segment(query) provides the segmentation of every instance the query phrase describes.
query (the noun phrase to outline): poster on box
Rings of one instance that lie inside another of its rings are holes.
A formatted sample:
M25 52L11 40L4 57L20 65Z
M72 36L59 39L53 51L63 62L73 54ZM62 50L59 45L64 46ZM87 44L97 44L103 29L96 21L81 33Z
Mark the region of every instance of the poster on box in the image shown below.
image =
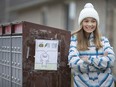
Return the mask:
M34 69L39 70L57 70L57 66L58 52L58 40L42 40L36 39L35 42L36 43L35 46L35 62Z

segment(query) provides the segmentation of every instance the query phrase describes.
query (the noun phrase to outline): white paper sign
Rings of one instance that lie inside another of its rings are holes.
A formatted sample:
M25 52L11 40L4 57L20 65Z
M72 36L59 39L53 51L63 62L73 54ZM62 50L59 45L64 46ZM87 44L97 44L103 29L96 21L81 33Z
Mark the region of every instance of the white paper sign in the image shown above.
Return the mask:
M34 69L41 70L57 70L57 64L58 50L58 40L40 40L36 39L35 50L35 64Z

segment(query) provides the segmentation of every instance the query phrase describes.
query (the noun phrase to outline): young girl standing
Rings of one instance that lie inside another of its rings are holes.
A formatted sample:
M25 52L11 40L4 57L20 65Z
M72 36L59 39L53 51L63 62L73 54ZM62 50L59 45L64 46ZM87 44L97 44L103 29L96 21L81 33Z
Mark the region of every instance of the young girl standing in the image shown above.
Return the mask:
M109 42L107 38L103 36L99 33L99 17L98 13L94 8L94 7L91 3L87 3L84 7L84 8L80 13L78 21L79 27L80 27L79 30L78 30L72 34L70 46L68 60L70 68L71 66L73 77L73 83L74 87L114 87L114 82L112 74L112 70L111 69L114 63L115 59L115 55L113 51L113 48L111 47Z

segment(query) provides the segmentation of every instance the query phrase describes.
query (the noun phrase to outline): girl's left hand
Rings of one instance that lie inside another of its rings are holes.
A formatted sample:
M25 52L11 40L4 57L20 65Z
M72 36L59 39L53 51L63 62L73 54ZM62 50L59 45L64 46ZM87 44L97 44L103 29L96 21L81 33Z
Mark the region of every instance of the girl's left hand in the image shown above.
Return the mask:
M90 56L84 56L80 57L83 61L87 61L89 57Z

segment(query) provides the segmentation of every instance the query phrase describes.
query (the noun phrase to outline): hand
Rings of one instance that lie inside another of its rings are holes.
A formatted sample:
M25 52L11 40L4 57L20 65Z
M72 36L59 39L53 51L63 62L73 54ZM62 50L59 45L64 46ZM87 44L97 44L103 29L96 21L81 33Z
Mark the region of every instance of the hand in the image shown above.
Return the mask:
M99 55L99 57L101 57L108 56L108 52L104 52L104 54L103 55Z
M104 56L108 56L108 52L106 52L105 51Z
M80 57L83 61L87 61L89 57L87 56L82 56Z

